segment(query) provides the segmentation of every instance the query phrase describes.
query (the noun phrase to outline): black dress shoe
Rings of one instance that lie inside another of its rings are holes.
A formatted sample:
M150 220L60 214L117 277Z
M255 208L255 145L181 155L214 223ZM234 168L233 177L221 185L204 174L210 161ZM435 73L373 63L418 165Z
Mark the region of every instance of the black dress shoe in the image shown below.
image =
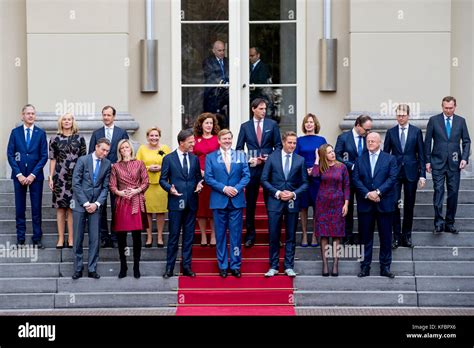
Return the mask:
M454 226L450 226L446 225L444 231L450 233L454 234L458 234L459 232Z
M398 248L401 244L399 240L395 239L394 239L392 243L392 249L394 250Z
M100 245L102 249L103 248L107 248L109 245L108 241L106 240L102 240Z
M17 240L17 244L16 242L17 247L20 247L25 245L25 240Z
M239 269L233 269L232 268L231 273L234 277L239 278L241 277L241 273Z
M44 247L41 241L40 240L38 241L33 241L33 246L35 246L39 248L40 249L44 249Z
M141 276L140 270L138 268L134 268L133 273L134 271L134 278L139 279Z
M444 226L442 225L438 225L437 227L436 225L433 231L433 234L437 234L443 232L444 230Z
M89 278L98 279L100 278L100 275L96 272L88 272L88 276Z
M183 272L183 276L194 277L196 276L195 272L194 272L190 269L184 269Z
M370 269L368 268L361 268L361 270L357 276L360 277L365 277L370 276Z
M381 269L380 275L386 277L387 277L391 279L395 278L395 274L393 273L388 269L383 269L382 271Z
M225 278L227 277L227 270L224 270L222 268L219 272L220 277Z
M157 247L160 248L164 248L164 243L157 243Z
M82 277L82 272L75 272L72 277L73 280L76 280Z
M411 240L411 238L404 238L406 239L402 239L401 245L402 247L413 248L413 244Z
M171 270L166 271L163 275L164 280L165 279L169 279L169 278L173 277L174 274L173 273Z
M151 248L152 247L152 243L145 243L145 248Z
M127 267L123 268L121 266L118 276L118 278L121 279L127 276Z
M244 248L249 248L253 246L254 245L254 241L250 240L247 240L244 245L246 247Z

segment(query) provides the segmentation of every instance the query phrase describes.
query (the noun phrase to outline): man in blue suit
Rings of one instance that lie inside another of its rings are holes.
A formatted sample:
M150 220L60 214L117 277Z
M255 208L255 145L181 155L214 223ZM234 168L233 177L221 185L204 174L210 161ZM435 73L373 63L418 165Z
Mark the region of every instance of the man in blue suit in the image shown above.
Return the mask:
M370 267L372 259L373 242L375 223L376 221L378 227L380 243L380 253L379 257L380 267L380 275L394 279L395 275L390 270L392 258L391 240L392 220L392 216L395 206L396 197L395 188L398 172L397 161L395 157L385 152L381 152L381 136L377 133L369 133L367 136L367 147L368 151L363 153L356 161L353 173L353 182L356 189L357 206L359 226L359 230L361 241L364 246L364 258L361 263L361 270L357 277L365 277L370 275Z
M117 147L120 140L125 139L129 139L128 133L123 129L114 124L116 112L114 107L107 105L102 110L102 115L104 126L96 130L92 134L89 146L89 153L94 153L97 142L97 140L105 137L110 141L111 145L107 158L112 164L117 163ZM117 239L116 233L111 228L111 232L109 235L109 231L107 215L107 201L102 205L101 220L101 247L116 247ZM110 199L112 214L112 220L111 225L112 227L114 222L115 200L115 195L110 194Z
M435 228L432 233L449 232L457 235L458 231L454 226L457 207L458 195L460 183L460 172L467 166L470 153L470 148L471 142L466 121L464 118L455 114L456 103L456 99L450 95L442 99L442 105L443 113L431 117L428 123L425 138L426 170L428 173L432 173L434 193L433 201L435 216L434 222ZM446 215L444 219L442 215L444 196L444 190L445 180L447 187L447 204Z
M398 104L396 111L398 125L388 130L384 142L384 151L393 155L397 158L397 163L399 171L395 188L396 195L395 210L393 217L393 236L392 249L396 249L400 246L412 248L413 246L411 238L415 201L416 197L417 183L420 188L424 187L426 180L424 148L423 138L421 129L408 123L410 109L408 105L404 104ZM403 227L401 226L400 215L401 191L403 186L404 193L403 206L404 210L403 223Z
M297 137L296 132L286 132L283 136L283 148L274 151L268 158L264 167L261 180L264 188L269 192L267 207L270 245L269 252L270 268L264 277L271 277L279 273L279 248L282 218L284 217L286 238L284 266L285 274L291 277L295 277L294 266L294 260L296 241L296 230L298 222L299 209L299 197L308 187L307 171L305 165L305 161L303 157L294 153L296 147Z
M245 247L252 247L255 242L256 233L255 228L255 214L256 206L261 180L260 180L265 162L269 155L276 149L281 149L282 145L280 132L277 123L270 119L265 118L267 105L265 99L257 98L252 101L251 106L253 114L252 119L242 124L240 128L236 149L238 151L244 151L244 146L247 145L250 170L250 181L246 188L245 193L247 207L246 208L246 226ZM264 198L266 204L268 193L264 189Z
M353 129L339 135L335 147L336 159L346 165L350 176L350 197L348 209L348 212L345 218L346 221L345 226L345 244L357 244L357 239L353 233L353 223L354 219L353 215L354 207L354 199L356 191L353 183L352 176L356 160L358 158L367 150L366 143L366 136L371 131L372 125L372 120L370 116L366 115L359 115L355 121Z
M218 265L221 277L227 277L228 261L229 255L227 245L226 231L229 229L230 242L230 266L231 274L237 278L241 278L241 241L243 221L242 216L242 211L245 206L244 188L248 183L250 179L250 175L245 153L231 150L233 135L229 129L223 129L218 134L218 139L220 146L219 150L207 155L206 160L205 182L212 188L210 199L210 207L213 211L217 245L216 249Z
M195 141L192 129L187 129L179 132L177 138L179 146L178 149L165 156L163 160L160 179L159 183L164 190L168 192L169 237L167 251L167 261L166 268L163 278L167 279L173 276L173 272L177 256L179 235L182 229L182 267L184 276L196 277L191 268L192 250L195 228L196 212L198 208L198 194L202 189L202 176L198 157L192 153Z
M40 248L44 248L41 242L42 234L41 224L42 218L42 195L44 178L43 169L48 159L48 148L46 135L45 131L34 124L36 119L36 111L34 105L28 104L22 108L22 115L23 125L12 130L8 144L7 153L8 161L12 170L11 179L13 179L15 195L16 219L17 245L24 245L26 236L26 196L29 188L30 194L33 229L32 243Z
M80 157L74 169L72 182L73 188L73 198L74 202L73 211L74 237L74 272L72 279L76 280L82 277L83 267L83 243L86 221L87 219L89 244L88 265L88 278L99 279L100 275L97 272L97 264L99 256L99 251L100 221L103 210L99 209L105 204L107 198L111 168L111 163L106 157L110 149L110 141L106 138L102 138L97 140L96 148L94 152L88 155Z

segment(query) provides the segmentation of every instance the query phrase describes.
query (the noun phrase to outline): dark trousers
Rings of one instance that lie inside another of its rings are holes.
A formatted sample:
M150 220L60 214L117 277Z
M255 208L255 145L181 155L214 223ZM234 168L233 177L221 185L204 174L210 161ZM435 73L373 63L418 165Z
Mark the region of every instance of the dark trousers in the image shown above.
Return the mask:
M92 214L85 212L81 212L73 211L73 220L74 232L73 236L74 240L74 244L73 249L75 257L74 262L74 272L82 272L83 268L83 243L85 231L86 221L87 220L89 244L88 249L88 272L96 272L97 264L99 257L99 234L100 214L99 210Z
M40 241L42 237L42 231L41 227L42 219L42 202L43 180L34 180L31 185L21 185L18 179L13 179L14 185L16 217L16 223L17 241L25 241L26 227L26 199L28 188L30 193L33 233L32 240L35 242Z
M433 169L432 173L434 192L433 201L435 216L434 223L436 227L445 225L450 226L454 225L458 199L458 194L460 183L460 170L450 171L446 166L442 169ZM445 182L446 180L447 192L447 207L445 220L442 215L444 195L444 188Z
M354 207L356 188L352 185L350 185L350 196L349 201L348 210L347 214L345 218L345 236L349 238L353 236L354 215Z
M245 188L246 206L246 232L245 241L250 241L254 242L256 237L255 224L255 219L256 205L261 184L260 182L260 178L263 170L263 166L259 166L253 173L249 183ZM267 191L263 189L264 200L266 205L268 195Z
M141 231L132 231L133 248L133 252L134 268L138 268L141 257L142 240L141 239ZM117 232L117 238L119 255L121 263L121 266L126 266L126 257L125 253L127 245L127 232Z
M170 272L174 270L178 249L179 236L182 229L182 265L183 269L191 269L192 250L192 246L194 238L196 215L196 211L186 208L183 210L171 210L168 212L169 222L169 237L167 249L167 261L166 270Z
M281 211L274 211L268 212L269 218L268 217L269 235L269 257L270 268L278 270L279 268L280 241L282 220L284 217L285 223L286 242L285 247L284 269L294 268L294 260L296 241L296 231L298 220L299 212L289 212L287 206Z
M214 224L216 237L216 251L218 266L220 270L227 270L229 265L228 258L229 260L229 255L227 243L226 231L229 230L230 258L230 269L237 270L241 268L241 255L242 233L243 220L242 219L242 208L235 208L229 200L228 206L224 209L213 209Z
M372 260L373 245L375 225L376 221L378 227L380 243L380 251L379 260L381 269L390 269L392 258L392 251L391 246L392 240L391 236L392 224L392 213L381 213L375 210L371 211L372 212L364 213L358 212L359 231L361 242L364 246L364 259L361 263L361 268L370 267Z
M101 207L101 211L100 234L101 241L117 241L117 233L110 228L110 236L109 234L109 230L107 214L107 199ZM110 200L112 217L111 218L111 226L115 225L114 224L115 206L115 195L110 192Z
M412 229L417 187L417 181L409 181L403 172L397 179L395 186L395 192L397 196L395 210L393 216L393 227L394 239L399 241L402 239L406 240L411 238ZM403 224L401 224L401 217L399 205L399 202L401 198L401 192L403 186L404 197L403 202Z

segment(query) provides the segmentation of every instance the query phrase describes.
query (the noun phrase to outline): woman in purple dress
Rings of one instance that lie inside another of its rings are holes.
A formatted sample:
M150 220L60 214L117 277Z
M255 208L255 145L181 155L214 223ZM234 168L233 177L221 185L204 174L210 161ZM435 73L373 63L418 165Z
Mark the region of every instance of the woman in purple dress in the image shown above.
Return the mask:
M310 176L315 160L315 153L320 146L327 143L326 139L324 137L317 135L320 130L320 124L317 118L314 114L309 113L303 118L302 125L302 130L305 135L297 138L297 146L294 152L304 157L305 161L305 165ZM314 214L314 206L319 186L319 181L309 176L309 189L303 193L301 198L300 205L301 210L300 215L302 228L303 234L302 232L301 247L308 247L307 232L308 207L313 206L313 216ZM312 233L311 246L316 248L318 245L317 240Z
M345 237L345 217L347 213L350 193L349 176L346 166L342 163L336 160L336 156L333 147L327 144L320 146L316 155L316 160L311 173L313 177L320 178L320 185L315 204L315 229L314 234L320 238L321 250L323 265L322 275L326 277L329 276L327 254L329 237L333 238L332 253L334 260L331 276L338 276L338 263L337 252L341 237Z

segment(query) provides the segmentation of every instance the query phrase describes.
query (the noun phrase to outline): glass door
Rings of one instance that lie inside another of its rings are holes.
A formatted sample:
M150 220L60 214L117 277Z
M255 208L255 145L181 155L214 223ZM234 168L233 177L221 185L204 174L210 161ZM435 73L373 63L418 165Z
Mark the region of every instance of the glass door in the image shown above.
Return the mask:
M282 131L289 130L297 131L297 110L303 110L304 92L302 73L304 65L304 23L299 13L304 13L304 0L182 0L172 2L172 124L173 138L181 129L192 127L196 118L203 112L211 112L216 114L221 128L230 128L236 138L241 124L251 118L250 101L258 97L265 99L268 103L267 116L277 121Z

